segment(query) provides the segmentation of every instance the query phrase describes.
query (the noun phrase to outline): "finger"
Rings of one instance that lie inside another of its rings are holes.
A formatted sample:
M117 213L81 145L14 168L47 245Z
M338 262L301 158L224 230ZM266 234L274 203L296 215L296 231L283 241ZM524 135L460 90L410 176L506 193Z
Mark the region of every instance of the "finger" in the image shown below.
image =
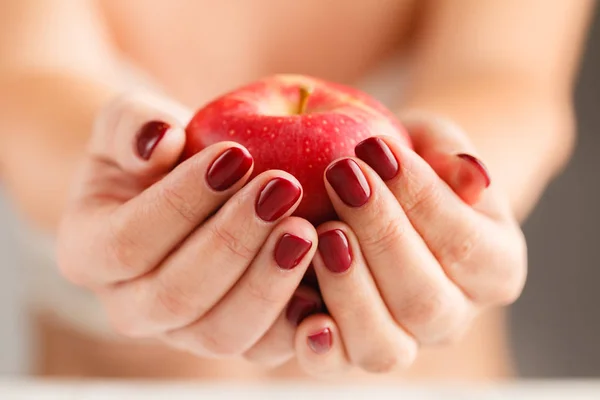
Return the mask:
M185 143L185 127L192 115L191 111L181 105L170 100L153 94L143 92L127 93L117 98L103 109L96 121L90 145L90 150L93 156L101 162L116 166L125 173L137 176L155 176L167 172L178 160L183 150Z
M430 165L415 153L391 137L383 137L374 144L385 147L399 164L399 173L385 183L404 211L411 225L422 238L448 276L472 299L479 303L494 303L513 296L520 291L524 280L524 264L520 258L507 263L504 256L502 262L492 255L513 254L515 234L512 226L499 227L503 210L494 209L498 221L483 216L459 199L455 194L437 175ZM373 173L377 170L376 159L367 159L374 165L373 169L364 169L368 174L371 182L380 181ZM357 218L362 212L354 212L351 218ZM385 193L378 189L376 193Z
M301 368L309 375L315 378L322 379L328 379L342 375L351 369L352 366L346 354L342 337L339 329L335 322L331 317L324 314L318 314L306 318L300 325L295 333L295 346L298 363Z
M232 142L222 142L209 147L180 165L172 172L132 199L114 208L105 209L90 198L66 217L61 230L64 259L63 268L69 268L79 284L94 285L112 283L130 279L148 272L154 268L189 234L245 184L251 174L253 161L246 149ZM84 247L77 245L82 242L90 244ZM81 235L90 237L84 242ZM96 260L92 264L85 260Z
M335 162L326 171L326 187L336 210L341 219L349 225L358 239L362 251L381 294L394 318L421 343L433 343L443 340L460 326L467 308L467 302L461 292L452 282L448 280L438 262L418 233L413 228L407 216L394 196L374 171L359 160L343 159ZM360 207L355 199L362 195Z
M267 171L257 177L237 193L217 211L213 217L191 234L181 246L165 260L160 267L145 275L132 281L117 285L107 299L116 319L115 323L133 335L143 335L154 334L188 325L208 312L236 283L256 256L278 221L290 215L297 208L302 196L301 186L293 176L281 171Z
M265 366L272 367L280 366L294 357L295 353L294 348L294 339L297 326L306 318L322 311L323 305L319 294L310 287L301 286L296 291L294 295L276 321L262 337L249 350L245 352L244 357L253 363Z
M485 189L489 187L491 183L489 171L480 159L476 155L476 150L463 130L452 122L442 118L426 114L411 113L404 116L403 122L410 134L416 152L429 164L442 180L446 182L459 197L469 205L474 205L484 198ZM367 152L367 146L363 146L363 153Z
M215 306L198 320L187 326L171 331L166 334L170 339L182 343L190 349L194 349L196 353L222 357L239 355L245 352L264 335L284 309L300 282L316 249L317 238L314 227L308 221L298 218L292 217L284 220L275 228L256 257L240 280Z
M405 367L413 363L418 346L414 339L397 324L384 302L364 258L358 241L347 225L340 222L330 222L318 227L319 239L318 250L313 261L322 292L323 298L329 312L339 328L348 356L352 363L369 372L387 372L393 369Z

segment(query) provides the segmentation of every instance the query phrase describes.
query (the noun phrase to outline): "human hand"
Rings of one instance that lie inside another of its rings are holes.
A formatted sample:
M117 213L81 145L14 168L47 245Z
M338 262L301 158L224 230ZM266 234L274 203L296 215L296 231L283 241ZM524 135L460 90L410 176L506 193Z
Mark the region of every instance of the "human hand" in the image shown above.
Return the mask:
M526 245L518 223L512 215L507 202L493 185L483 164L471 155L476 151L459 128L441 119L417 117L404 121L414 142L415 152L389 137L371 138L356 146L357 157L340 159L331 164L325 175L327 190L341 221L326 223L318 228L319 238L318 251L313 261L322 294L330 316L322 314L309 317L301 323L296 334L296 348L299 362L307 372L320 376L342 373L352 366L370 372L386 372L407 367L414 361L420 347L437 345L458 339L476 314L487 307L510 304L520 295L526 277Z
M307 291L293 296L316 250L317 236L314 227L305 220L290 216L301 201L302 189L294 177L282 171L267 171L248 182L254 162L245 148L233 142L222 142L209 147L177 166L185 141L184 127L191 114L179 105L143 94L121 97L106 108L99 116L81 172L73 185L74 191L61 223L58 236L58 261L62 272L71 281L92 290L103 304L115 331L130 337L156 338L173 346L206 357L246 356L250 360L271 365L284 362L293 356L293 337L296 323L306 312L307 303L314 309L320 307L318 294Z

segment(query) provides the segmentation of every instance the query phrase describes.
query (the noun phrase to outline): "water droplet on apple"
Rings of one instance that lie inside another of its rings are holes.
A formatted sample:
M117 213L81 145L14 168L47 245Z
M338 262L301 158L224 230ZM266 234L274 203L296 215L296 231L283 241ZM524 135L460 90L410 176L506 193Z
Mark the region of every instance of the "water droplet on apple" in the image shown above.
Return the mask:
M233 129L229 131L229 135L232 136L236 135L235 134L235 129L234 131Z

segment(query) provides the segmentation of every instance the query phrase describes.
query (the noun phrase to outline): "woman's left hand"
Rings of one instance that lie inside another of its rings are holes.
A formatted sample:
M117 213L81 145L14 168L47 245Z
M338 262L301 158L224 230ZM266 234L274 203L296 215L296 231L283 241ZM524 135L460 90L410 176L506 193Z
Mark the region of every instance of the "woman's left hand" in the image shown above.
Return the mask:
M313 261L322 294L330 315L319 314L306 318L297 329L295 345L300 364L307 372L320 376L341 372L352 366L371 372L386 372L407 367L414 361L419 347L449 342L459 337L476 314L485 307L510 304L520 296L526 275L526 244L518 223L512 215L507 202L493 185L483 164L474 155L474 148L461 130L446 121L425 118L406 123L414 143L414 152L391 137L370 138L356 146L356 158L343 158L332 163L325 174L326 188L342 222L329 222L319 227L319 249Z

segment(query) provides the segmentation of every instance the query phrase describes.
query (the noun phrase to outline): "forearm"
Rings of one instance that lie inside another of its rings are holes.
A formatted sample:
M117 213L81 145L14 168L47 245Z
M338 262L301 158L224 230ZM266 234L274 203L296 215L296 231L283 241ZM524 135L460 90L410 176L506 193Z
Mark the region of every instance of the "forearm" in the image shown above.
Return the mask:
M526 217L551 179L557 174L567 161L571 153L574 140L574 125L569 95L565 93L553 93L542 87L535 87L530 80L509 76L472 76L435 83L431 81L425 84L413 86L400 110L416 109L435 113L450 119L463 128L477 148L478 153L489 168L495 185L499 186L508 196L514 213L520 221Z
M91 132L95 114L115 92L114 88L88 78L81 78L72 74L23 72L3 74L0 80L0 92L5 94L0 101L0 177L10 196L29 220L40 228L53 230L57 223L67 198L69 183L77 163L84 152L87 140Z

